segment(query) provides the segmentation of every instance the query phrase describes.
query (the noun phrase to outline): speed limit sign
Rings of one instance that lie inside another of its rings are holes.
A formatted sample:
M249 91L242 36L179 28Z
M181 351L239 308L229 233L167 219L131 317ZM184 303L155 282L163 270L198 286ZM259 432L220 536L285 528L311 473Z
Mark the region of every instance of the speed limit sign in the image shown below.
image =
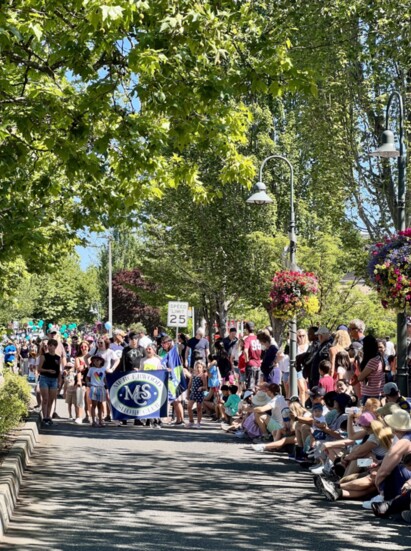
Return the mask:
M168 310L167 327L187 327L188 313L188 302L182 302L172 301L168 303Z

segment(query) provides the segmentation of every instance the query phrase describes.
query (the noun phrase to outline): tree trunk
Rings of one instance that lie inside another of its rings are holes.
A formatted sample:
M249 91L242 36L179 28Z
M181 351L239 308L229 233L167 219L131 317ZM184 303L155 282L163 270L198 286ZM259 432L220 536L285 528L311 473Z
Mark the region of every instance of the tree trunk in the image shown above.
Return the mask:
M216 296L216 313L219 333L222 338L224 338L226 330L227 321L228 313L227 307L227 303L222 293Z
M280 347L284 337L286 340L286 332L288 324L283 320L273 317L271 310L267 310L270 319L270 323L273 331L273 336Z

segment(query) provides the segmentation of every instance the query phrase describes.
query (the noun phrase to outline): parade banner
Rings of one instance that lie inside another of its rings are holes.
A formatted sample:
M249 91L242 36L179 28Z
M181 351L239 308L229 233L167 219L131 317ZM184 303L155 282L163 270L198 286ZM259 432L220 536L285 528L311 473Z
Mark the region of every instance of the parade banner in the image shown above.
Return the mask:
M114 420L159 418L168 416L168 372L164 370L155 370L151 371L141 371L117 372L106 375L112 409L112 416Z

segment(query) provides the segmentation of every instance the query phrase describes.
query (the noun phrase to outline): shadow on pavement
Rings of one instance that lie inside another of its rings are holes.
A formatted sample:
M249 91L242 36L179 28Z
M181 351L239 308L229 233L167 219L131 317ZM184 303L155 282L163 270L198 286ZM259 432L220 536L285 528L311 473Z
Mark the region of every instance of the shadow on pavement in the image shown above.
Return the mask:
M287 461L284 455L260 455L244 450L241 442L210 426L204 430L164 429L160 431L134 427L97 429L73 425L60 421L48 430L27 473L13 521L2 549L25 550L104 550L121 549L150 551L181 550L218 550L229 551L277 549L297 551L363 551L368 548L375 550L404 550L411 547L410 529L400 524L383 522L362 510L359 503L349 502L328 503L314 491L311 475Z

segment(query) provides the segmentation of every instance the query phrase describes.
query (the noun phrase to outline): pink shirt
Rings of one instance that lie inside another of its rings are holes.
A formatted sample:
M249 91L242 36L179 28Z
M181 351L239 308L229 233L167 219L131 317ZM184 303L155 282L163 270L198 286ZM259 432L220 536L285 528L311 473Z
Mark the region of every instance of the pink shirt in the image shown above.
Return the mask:
M319 386L323 389L324 389L326 393L330 392L335 390L335 382L333 378L329 375L325 375L319 379Z

